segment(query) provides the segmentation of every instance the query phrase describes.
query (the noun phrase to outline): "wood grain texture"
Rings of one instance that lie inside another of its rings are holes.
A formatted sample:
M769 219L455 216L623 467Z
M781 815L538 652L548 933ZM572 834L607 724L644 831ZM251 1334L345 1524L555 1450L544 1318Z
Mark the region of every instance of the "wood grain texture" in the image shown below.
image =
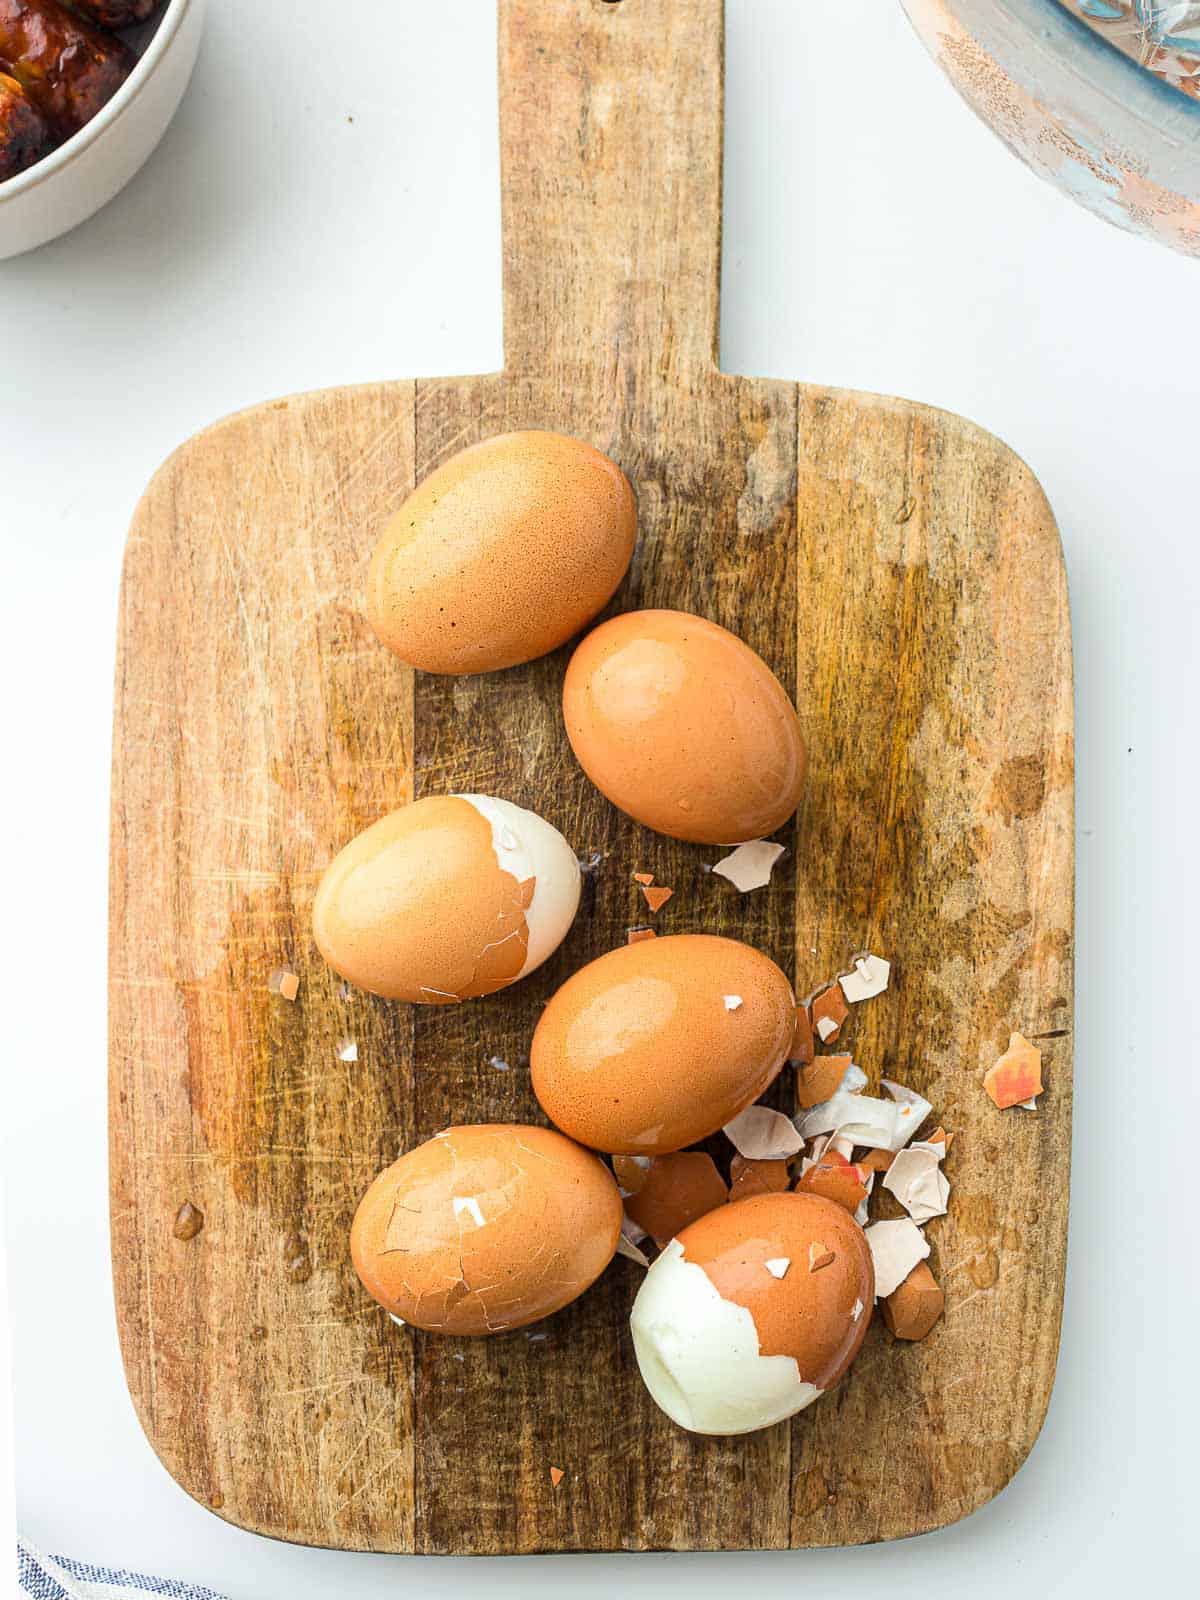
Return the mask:
M1069 624L1058 534L1037 483L1011 452L962 420L898 401L728 376L716 370L722 65L721 0L501 0L506 362L503 374L331 391L253 410L196 437L158 474L135 516L122 588L112 798L111 1115L113 1246L118 1315L130 1389L151 1442L184 1488L233 1522L277 1537L334 1547L426 1552L804 1547L905 1536L961 1517L1003 1487L1037 1436L1053 1379L1064 1266L1071 1082L1072 776ZM929 1228L948 1315L923 1345L899 1346L878 1326L842 1389L793 1423L741 1440L699 1440L669 1425L640 1387L626 1326L638 1269L618 1260L595 1290L541 1327L486 1341L449 1341L397 1331L358 1288L345 1242L357 1197L380 1165L452 1120L541 1120L527 1083L528 1044L543 1002L572 969L622 940L646 913L629 874L642 868L676 888L659 931L714 930L746 938L794 970L803 991L867 944L896 960L895 989L855 1014L852 1039L863 1067L925 1087L957 1139L952 1214ZM613 610L660 604L698 611L740 632L795 691L814 752L811 785L772 889L743 898L702 870L717 854L646 834L601 800L572 761L558 710L565 651L502 675L415 679L375 643L360 614L365 561L383 518L429 468L478 437L530 425L572 432L611 452L636 483L642 540ZM345 992L312 947L308 910L322 867L357 829L417 793L494 791L545 814L597 865L573 933L546 967L506 994L453 1009L412 1009ZM1039 1115L993 1112L978 1081L1013 1026L1046 1035L1048 1092ZM186 1201L204 1213L202 1232L176 1239L173 1219ZM301 974L294 1005L267 988L281 964Z

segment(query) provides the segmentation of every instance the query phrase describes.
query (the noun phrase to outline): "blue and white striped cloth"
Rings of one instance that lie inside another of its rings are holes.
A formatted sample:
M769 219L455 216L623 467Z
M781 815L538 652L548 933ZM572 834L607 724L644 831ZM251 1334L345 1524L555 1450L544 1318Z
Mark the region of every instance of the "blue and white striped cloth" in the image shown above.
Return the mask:
M19 1538L17 1548L17 1569L19 1593L35 1600L127 1600L138 1595L166 1597L170 1600L224 1600L215 1591L203 1586L87 1564L62 1556L47 1556L26 1540Z

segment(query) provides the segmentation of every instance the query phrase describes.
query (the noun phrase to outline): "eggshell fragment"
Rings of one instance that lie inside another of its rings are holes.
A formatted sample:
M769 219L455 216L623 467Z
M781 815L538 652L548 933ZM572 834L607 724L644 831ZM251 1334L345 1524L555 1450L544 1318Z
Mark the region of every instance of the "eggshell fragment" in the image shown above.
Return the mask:
M296 973L288 969L277 969L270 974L268 985L272 993L275 993L288 1002L294 1002L297 997L299 988L299 978Z
M842 1089L830 1099L806 1112L798 1119L800 1132L807 1139L819 1133L843 1132L855 1145L894 1149L900 1149L915 1130L903 1126L902 1109L894 1103Z
M859 1165L868 1170L874 1172L885 1173L895 1158L895 1153L887 1150L870 1149L860 1158Z
M636 882L644 887L652 885L654 881L654 875L650 873L638 872L634 872L633 877Z
M874 1265L875 1291L880 1298L886 1298L906 1279L916 1265L930 1255L930 1245L921 1231L910 1218L874 1222L864 1230Z
M868 1194L864 1172L834 1148L827 1148L817 1160L807 1165L796 1185L797 1192L815 1194L835 1203L854 1215Z
M714 1133L761 1096L781 1068L792 1038L794 998L787 978L771 960L743 943L707 935L679 935L615 949L574 974L553 996L539 1021L531 1046L531 1083L548 1118L573 1138L606 1152L662 1154L692 1145ZM723 1001L730 991L742 996L742 1006L730 1012Z
M892 1193L916 1223L921 1224L946 1213L950 1189L949 1183L940 1167L941 1147L912 1145L897 1154L882 1181L882 1187Z
M673 889L661 886L657 887L642 886L641 891L652 914L656 914L674 894Z
M768 1160L749 1159L739 1154L735 1154L731 1163L730 1201L737 1201L758 1194L785 1192L788 1188L790 1181L788 1162L782 1159Z
M555 950L569 929L579 902L581 879L576 856L561 835L540 817L508 802L483 795L428 797L382 818L351 841L326 869L314 902L313 929L321 954L336 971L362 988L389 999L441 1004L496 992L531 972Z
M652 1157L617 1154L612 1157L613 1170L619 1186L625 1196L635 1194L645 1185L652 1163Z
M549 1476L553 1487L557 1487L561 1482L565 1475L563 1470L556 1466L549 1466Z
M701 1151L662 1155L654 1158L641 1189L625 1199L625 1214L649 1234L661 1248L691 1223L727 1201L728 1190L711 1157Z
M925 1338L944 1311L944 1294L926 1263L921 1260L912 1270L906 1279L890 1295L883 1299L881 1308L885 1323L895 1338L908 1341L916 1341Z
M789 1193L757 1197L714 1211L684 1231L652 1265L636 1299L630 1321L639 1368L654 1400L679 1425L702 1434L735 1435L765 1427L796 1413L838 1382L860 1347L870 1319L860 1309L873 1301L873 1270L863 1234L845 1212L821 1200ZM813 1242L833 1258L819 1271L796 1270L794 1263L808 1263ZM784 1260L792 1267L780 1276L777 1269Z
M536 658L564 644L604 607L628 570L636 538L636 507L629 481L614 463L589 444L550 432L526 431L491 437L460 452L427 476L388 523L374 553L367 578L366 615L380 640L410 665L425 672L458 674L494 671Z
M752 1105L729 1122L723 1130L741 1156L750 1159L764 1161L785 1159L800 1152L804 1143L791 1120L782 1114L764 1106Z
M782 1279L790 1267L790 1259L786 1257L768 1259L765 1263L766 1269L777 1279Z
M797 1101L801 1109L810 1110L831 1100L841 1087L848 1070L852 1064L852 1058L848 1055L832 1055L815 1058L800 1072L797 1082Z
M811 1013L814 1030L823 1043L829 1043L836 1039L843 1023L850 1014L840 986L835 983L814 998L811 1004Z
M877 996L887 989L890 978L890 963L877 956L867 955L856 960L853 971L841 976L840 983L844 998L853 1005Z
M931 1103L918 1093L892 1080L882 1079L880 1084L900 1108L899 1119L899 1127L908 1129L909 1138L914 1136L929 1115L932 1109Z
M658 938L655 930L648 928L636 928L627 931L627 945L632 945Z
M767 840L758 839L743 843L712 867L713 874L728 879L740 893L747 893L768 886L775 866L786 852L785 847Z
M785 690L763 660L734 634L700 617L676 611L650 610L616 616L592 631L578 647L568 667L562 692L566 732L581 766L602 793L634 819L665 835L707 844L735 844L764 837L779 828L794 813L803 788L807 757L795 711Z
M647 1269L651 1263L640 1247L640 1241L648 1236L645 1232L626 1218L617 1244L617 1254L638 1264Z
M814 1040L811 1017L806 1006L801 1005L796 1008L795 1025L792 1045L789 1051L789 1062L802 1067L812 1062L814 1054Z
M984 1088L997 1107L1002 1110L1020 1104L1043 1092L1041 1073L1041 1052L1018 1032L1012 1032L1008 1049L987 1072L984 1078Z
M582 1293L604 1270L617 1248L623 1213L616 1182L599 1160L556 1132L536 1126L477 1125L451 1128L407 1153L375 1179L360 1202L351 1231L351 1258L366 1289L388 1311L420 1329L456 1335L479 1336L525 1326L561 1308Z

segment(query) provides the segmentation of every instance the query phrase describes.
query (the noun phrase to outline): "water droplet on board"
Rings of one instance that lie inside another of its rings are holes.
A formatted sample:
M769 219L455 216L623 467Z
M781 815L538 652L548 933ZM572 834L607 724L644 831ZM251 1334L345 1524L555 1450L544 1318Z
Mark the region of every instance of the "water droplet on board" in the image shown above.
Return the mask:
M173 1228L174 1236L179 1240L188 1241L196 1237L204 1228L204 1214L188 1200L180 1208L175 1217Z

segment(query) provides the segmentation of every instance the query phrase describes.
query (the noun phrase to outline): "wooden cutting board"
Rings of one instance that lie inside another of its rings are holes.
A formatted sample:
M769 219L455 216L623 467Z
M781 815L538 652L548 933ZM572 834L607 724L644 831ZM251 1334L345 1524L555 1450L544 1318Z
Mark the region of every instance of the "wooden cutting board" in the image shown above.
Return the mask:
M726 375L716 368L723 58L722 0L500 0L506 367L501 374L344 388L275 402L229 419L187 443L148 487L129 537L121 600L114 739L110 958L112 1233L118 1317L129 1384L143 1427L168 1470L198 1500L244 1528L318 1546L432 1553L811 1547L902 1537L954 1521L999 1492L1037 1438L1053 1381L1063 1285L1071 1102L1072 930L1072 694L1066 585L1056 528L1039 485L1012 452L962 419L899 400ZM452 1121L539 1119L526 1071L529 1040L544 1001L574 968L618 943L646 914L629 874L643 868L676 890L657 927L743 936L794 970L802 993L866 946L895 961L893 989L854 1013L851 1043L862 1066L921 1088L953 1131L951 1214L928 1228L947 1315L926 1343L897 1346L878 1324L843 1387L791 1424L733 1441L689 1437L657 1413L638 1380L626 1324L640 1270L618 1260L595 1290L540 1328L486 1341L448 1341L396 1329L360 1289L348 1260L347 1233L358 1196L382 1164ZM431 467L474 440L517 426L562 429L611 452L637 485L639 552L614 606L692 609L738 631L793 690L812 746L812 781L771 888L742 898L702 869L718 854L650 835L615 813L576 769L559 718L566 653L481 679L414 676L377 645L362 618L364 567L382 521ZM587 857L600 853L576 927L554 960L523 984L489 1001L423 1011L343 992L310 940L309 909L322 867L354 831L417 794L491 791L546 814ZM979 1081L1015 1026L1043 1041L1048 1089L1036 1115L993 1110ZM293 1005L269 990L270 973L289 965L302 981Z

